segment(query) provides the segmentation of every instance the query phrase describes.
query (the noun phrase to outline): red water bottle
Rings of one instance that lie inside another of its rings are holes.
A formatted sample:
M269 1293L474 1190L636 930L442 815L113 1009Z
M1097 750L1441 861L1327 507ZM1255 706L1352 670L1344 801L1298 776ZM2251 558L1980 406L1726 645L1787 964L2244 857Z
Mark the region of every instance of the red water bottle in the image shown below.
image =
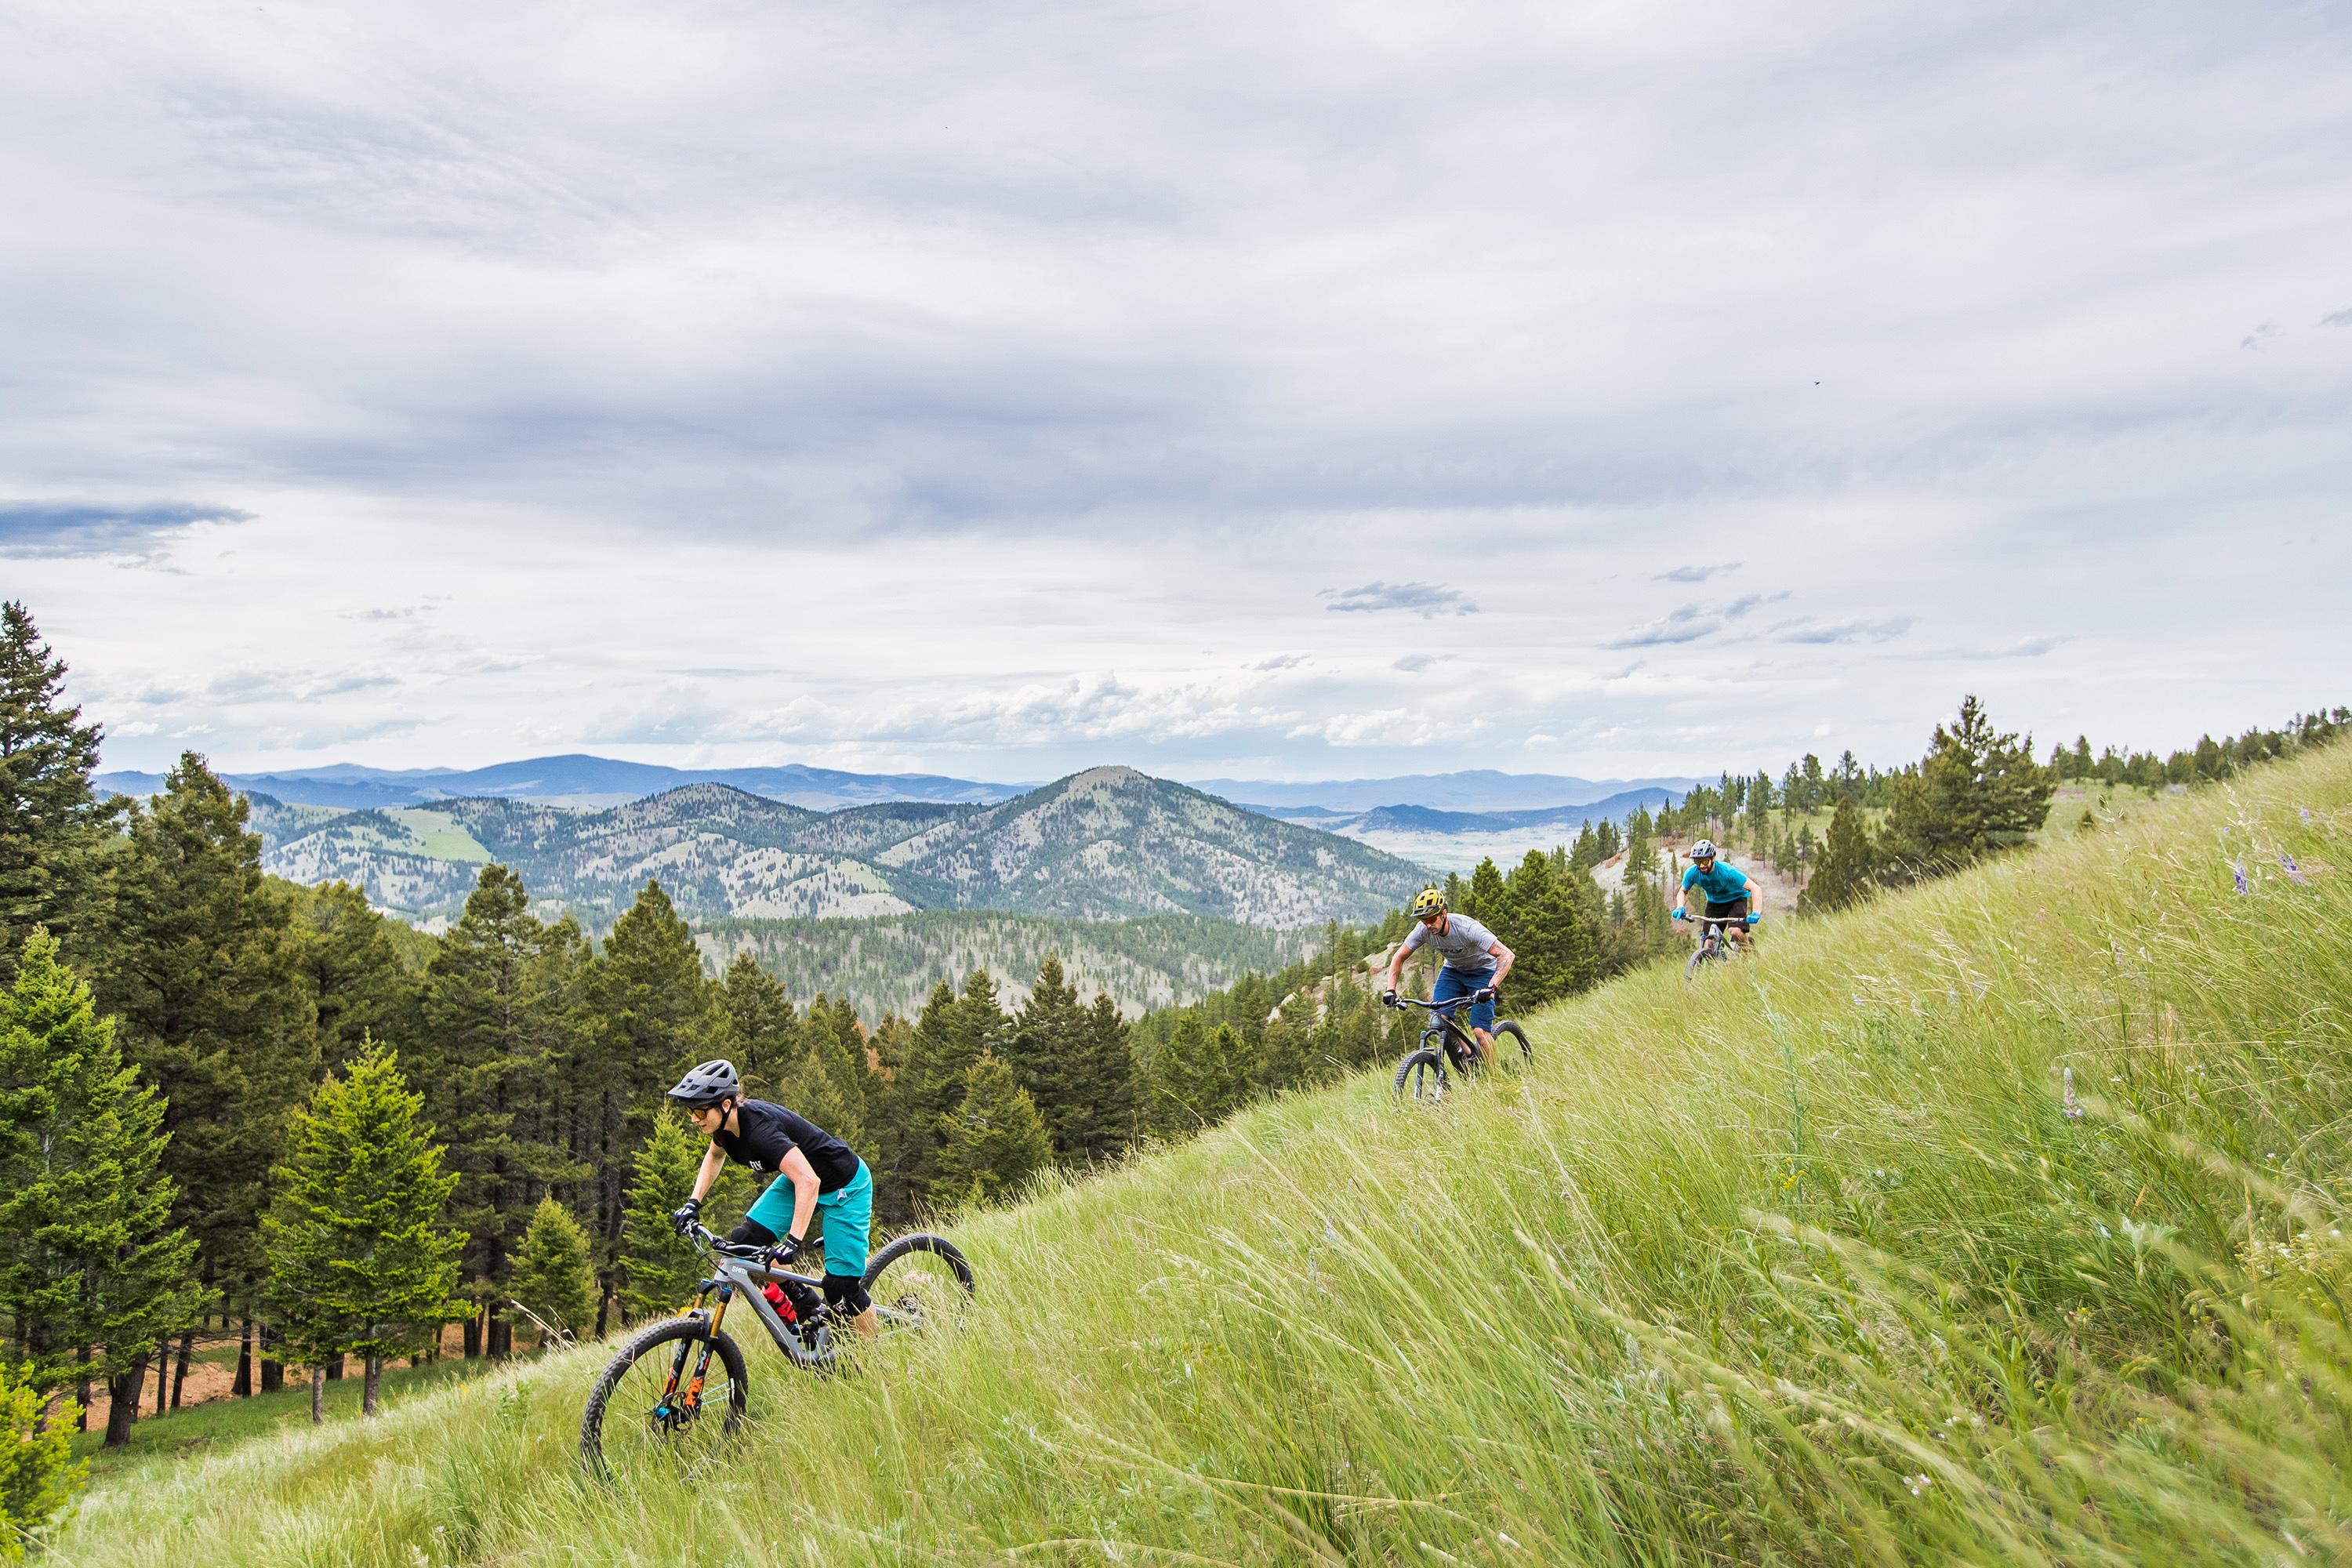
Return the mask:
M790 1300L778 1283L772 1280L762 1286L762 1294L770 1305L777 1310L784 1322L791 1324L796 1322L796 1314Z

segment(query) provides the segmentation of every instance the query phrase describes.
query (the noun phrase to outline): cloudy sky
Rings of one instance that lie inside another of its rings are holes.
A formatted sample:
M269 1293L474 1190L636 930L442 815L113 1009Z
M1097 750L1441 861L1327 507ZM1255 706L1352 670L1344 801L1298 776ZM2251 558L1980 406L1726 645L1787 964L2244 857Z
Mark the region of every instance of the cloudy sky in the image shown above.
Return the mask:
M0 16L0 590L29 602L124 766L200 748L233 768L334 761L462 766L562 749L686 763L801 761L1029 780L1112 759L1178 776L1349 776L1475 766L1612 776L1770 764L1809 748L1898 761L1968 689L2015 726L2165 746L2352 696L2331 636L2352 610L2352 13L2326 5L132 5L26 0Z

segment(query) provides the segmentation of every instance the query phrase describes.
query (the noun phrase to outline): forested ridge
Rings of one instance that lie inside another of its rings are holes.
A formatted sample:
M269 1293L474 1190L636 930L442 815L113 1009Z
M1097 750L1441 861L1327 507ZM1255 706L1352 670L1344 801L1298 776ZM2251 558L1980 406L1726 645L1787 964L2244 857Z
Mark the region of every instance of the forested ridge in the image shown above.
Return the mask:
M989 805L887 802L819 813L716 783L691 784L620 805L588 811L497 797L457 798L419 806L345 811L252 797L267 869L304 884L348 880L379 907L432 924L457 917L482 865L497 861L522 873L544 912L570 912L593 930L611 923L649 879L659 878L679 910L696 919L871 917L932 910L988 910L1092 922L1178 913L1289 930L1337 918L1375 918L1419 879L1411 863L1347 838L1254 815L1185 786L1119 767L1104 766Z

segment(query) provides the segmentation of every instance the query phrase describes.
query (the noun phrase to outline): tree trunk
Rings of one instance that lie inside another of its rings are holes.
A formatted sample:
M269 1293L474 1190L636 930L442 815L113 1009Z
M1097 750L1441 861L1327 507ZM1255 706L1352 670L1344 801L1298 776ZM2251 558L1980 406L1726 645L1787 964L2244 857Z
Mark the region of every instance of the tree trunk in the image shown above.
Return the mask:
M184 1385L190 1369L194 1331L192 1328L184 1332L177 1351L171 1398L171 1408L177 1410L182 1406Z
M478 1310L464 1321L462 1332L462 1345L464 1357L468 1360L479 1358L483 1352L483 1313Z
M249 1316L243 1320L238 1360L232 1389L232 1397L250 1397L254 1392L254 1355L255 1324Z
M79 1347L76 1357L79 1369L77 1394L81 1409L78 1421L79 1430L88 1432L92 1384L90 1373L91 1349L86 1344Z
M156 1415L163 1415L166 1408L167 1382L170 1366L171 1345L169 1340L159 1340L156 1348L157 1380L155 1392L156 1399Z
M377 1414L382 1362L382 1356L371 1353L364 1358L362 1405L362 1415L371 1417Z
M314 1363L311 1369L310 1390L311 1394L310 1408L311 1419L314 1425L322 1425L324 1417L324 1395L325 1370L322 1363Z
M341 1381L344 1375L345 1368L345 1356L339 1353L325 1359L324 1367L324 1377L329 1380Z
M128 1373L107 1378L110 1399L110 1409L104 1444L107 1447L121 1447L128 1443L144 1385L145 1359L143 1355L135 1361Z
M495 1360L509 1359L513 1352L513 1327L511 1320L498 1313L494 1303L489 1310L488 1353Z

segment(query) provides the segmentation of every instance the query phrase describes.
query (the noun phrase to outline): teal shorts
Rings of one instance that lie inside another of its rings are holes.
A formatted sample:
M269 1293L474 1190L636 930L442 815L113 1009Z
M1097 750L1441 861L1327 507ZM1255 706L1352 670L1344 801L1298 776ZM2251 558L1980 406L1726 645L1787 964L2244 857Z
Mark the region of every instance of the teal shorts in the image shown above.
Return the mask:
M861 1159L856 1173L847 1184L817 1199L805 1243L823 1245L825 1274L862 1279L867 1263L873 1205L873 1186L869 1170ZM796 1191L789 1179L779 1174L753 1204L747 1217L780 1237L789 1234Z

